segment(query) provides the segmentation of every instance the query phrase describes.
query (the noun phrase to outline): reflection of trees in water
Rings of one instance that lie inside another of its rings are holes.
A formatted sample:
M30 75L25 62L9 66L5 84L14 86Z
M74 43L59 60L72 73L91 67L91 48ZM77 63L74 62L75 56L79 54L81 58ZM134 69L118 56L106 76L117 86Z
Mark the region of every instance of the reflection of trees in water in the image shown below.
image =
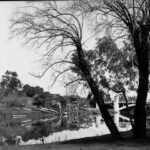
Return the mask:
M5 143L10 144L8 145L12 145L19 144L20 143L20 139L18 138L17 138L16 134L15 136L11 136L6 138Z
M22 139L25 143L26 142L31 139L40 140L41 140L42 143L44 143L44 138L49 136L50 135L54 134L52 133L60 132L66 130L68 130L73 131L78 130L82 128L87 128L93 125L94 124L92 123L97 124L98 127L105 123L102 117L100 116L90 116L78 117L77 119L77 117L73 115L69 117L66 117L58 118L52 121L48 120L44 122L40 121L37 122L32 124L32 128L29 130L28 130L23 134ZM20 143L16 140L18 139L14 136L7 136L5 143L11 144L15 144ZM119 121L120 121L119 126L122 128L126 128L126 127L129 123L129 121L126 121L120 118ZM67 137L66 138L67 140Z
M21 138L16 135L8 135L10 136L2 137L4 136L0 137L0 145L8 144L9 145L18 145L20 143L21 139Z
M31 130L27 132L22 136L22 140L26 142L27 141L30 139L36 139L36 140L40 138L41 138L41 139L44 143L43 138L44 137L50 136L49 135L51 132L51 127L49 125L48 126L46 122L38 122L31 125L33 126L32 130Z
M49 117L49 120L43 119L43 121L38 121L34 123L31 122L31 128L27 129L25 129L26 127L26 125L22 126L22 128L24 128L24 132L21 133L21 135L19 131L16 135L22 136L22 140L25 142L26 142L31 139L40 140L41 140L42 143L44 143L44 138L47 137L52 134L57 132L61 132L65 130L76 131L82 128L88 128L94 124L98 123L97 125L99 126L103 124L104 122L102 118L103 117L98 116L94 116L96 117L89 115L81 116L77 116L73 114L72 115L65 117L59 117L53 120L52 121ZM9 144L17 144L18 142L16 137L14 136L5 136L6 138L6 142ZM119 125L123 127L121 128L125 128L125 124L121 124ZM18 128L21 127L21 126L18 126ZM122 121L121 119L120 121Z
M26 132L22 137L22 139L25 143L26 142L31 139L41 139L41 140L44 144L44 137L46 137L56 132L60 132L66 130L70 130L70 131L74 130L78 130L82 128L86 128L90 126L91 124L92 126L92 121L95 121L91 119L87 116L86 118L80 118L80 116L77 120L79 121L72 121L75 120L73 119L69 119L72 120L71 122L68 123L67 120L68 119L63 117L58 120L58 118L56 122L56 120L52 121L38 122L32 124L32 126L33 126L31 130ZM86 126L83 126L83 124L86 124Z
M57 132L63 130L64 130L66 125L64 121L61 121L58 125L59 120L57 119L58 120L49 121L41 122L43 121L37 122L32 124L32 129L24 134L22 137L22 140L26 142L31 139L41 139L41 140L44 144L44 137L46 137L55 132Z
M1 122L5 122L5 129L8 125L10 129L10 127L15 130L15 128L20 131L17 131L15 135L13 131L13 135L21 136L23 141L26 142L31 139L40 140L41 140L42 143L44 143L44 138L57 132L61 132L65 130L76 131L82 128L88 128L94 124L92 123L97 123L98 120L98 126L102 125L104 123L102 117L101 119L97 116L95 117L85 112L86 113L81 113L77 115L77 114L72 112L71 114L65 117L59 117L53 120L50 119L52 118L45 118L45 122L44 119L44 118L38 121L36 120L38 119L31 120L35 122L35 123L30 122L26 122L22 125L24 126L19 125L16 120L12 120L6 119L9 120L9 123L6 123L7 121L2 120L4 121ZM19 143L17 140L17 138L8 134L7 135L6 137L6 132L5 131L5 143L11 144L15 144ZM125 124L119 124L123 127L124 127ZM30 128L27 127L30 126ZM97 121L96 120L97 117ZM42 121L43 119L43 123Z

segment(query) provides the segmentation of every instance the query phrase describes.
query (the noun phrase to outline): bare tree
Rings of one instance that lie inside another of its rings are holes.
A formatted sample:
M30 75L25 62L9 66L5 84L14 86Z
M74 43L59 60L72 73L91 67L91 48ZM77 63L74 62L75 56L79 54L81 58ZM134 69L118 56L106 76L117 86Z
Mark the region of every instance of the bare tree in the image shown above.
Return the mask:
M96 20L94 25L95 27L96 32L104 32L104 29L107 33L111 34L114 39L130 38L133 43L134 47L134 50L137 58L139 74L139 83L137 93L138 94L134 114L134 137L137 138L142 138L146 136L146 113L145 108L148 89L149 64L149 47L150 17L150 1L148 0L129 0L131 1L125 0L97 0L93 1L89 0L85 1L86 0L76 0L78 1L74 1L74 3L72 7L80 12L85 14L89 14L90 15L86 15L91 19L93 23L95 19Z
M62 10L54 3L48 2L44 2L44 7L29 6L21 9L15 16L11 21L12 25L11 26L11 33L12 37L22 36L26 39L25 43L30 44L37 47L41 47L46 49L46 53L45 53L43 58L45 69L43 73L40 77L41 77L49 70L53 70L56 74L54 82L58 79L59 76L70 70L73 66L82 72L83 75L81 80L83 80L87 82L93 94L100 109L102 115L113 137L117 139L121 138L120 134L109 113L104 103L103 94L99 89L97 84L92 77L90 72L88 63L86 62L85 55L83 49L83 43L82 39L83 35L83 31L82 16L78 18L73 14ZM70 56L75 53L77 54L77 60L75 64L70 58ZM61 60L55 60L58 58L58 54L61 54ZM70 81L73 82L75 81Z

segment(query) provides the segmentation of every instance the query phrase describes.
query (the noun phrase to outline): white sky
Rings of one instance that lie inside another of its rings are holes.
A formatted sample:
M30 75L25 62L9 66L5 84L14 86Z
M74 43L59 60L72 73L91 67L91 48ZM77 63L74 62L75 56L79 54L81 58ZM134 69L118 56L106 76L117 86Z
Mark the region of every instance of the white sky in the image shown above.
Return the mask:
M17 7L24 6L26 2L20 1L13 2L5 1L1 1L0 4L0 79L3 74L4 74L6 70L12 71L16 71L19 77L19 78L23 84L29 84L32 86L40 85L39 86L44 88L45 91L49 91L51 93L57 93L63 95L66 93L64 88L62 82L58 82L52 87L54 88L49 89L50 81L50 77L47 73L43 78L39 79L38 79L28 74L31 73L37 72L37 71L40 67L38 63L37 62L38 55L34 49L27 47L23 46L21 42L17 39L9 40L9 28L10 22L9 20L15 11Z

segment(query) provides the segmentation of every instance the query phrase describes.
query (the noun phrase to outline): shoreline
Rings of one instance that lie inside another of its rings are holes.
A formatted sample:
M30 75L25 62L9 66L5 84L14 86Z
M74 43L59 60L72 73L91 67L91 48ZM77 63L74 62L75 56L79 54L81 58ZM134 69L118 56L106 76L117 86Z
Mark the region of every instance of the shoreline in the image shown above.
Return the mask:
M142 139L133 139L132 136L132 132L130 131L126 132L122 132L121 134L123 138L122 140L113 140L112 136L109 134L101 136L92 137L88 137L79 139L70 140L62 142L58 142L49 144L44 144L26 145L4 145L0 147L0 150L142 150L149 150L150 148L150 138ZM148 134L150 133L148 130Z

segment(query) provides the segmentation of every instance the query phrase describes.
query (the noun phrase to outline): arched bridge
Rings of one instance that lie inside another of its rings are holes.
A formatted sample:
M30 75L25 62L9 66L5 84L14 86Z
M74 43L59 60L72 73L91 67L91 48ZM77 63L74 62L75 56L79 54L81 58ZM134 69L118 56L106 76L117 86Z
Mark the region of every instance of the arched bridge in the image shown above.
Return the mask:
M114 109L114 111L119 111L123 110L127 108L126 106L126 102L123 101L119 102L118 100L116 100L112 102L107 102L105 103L107 108L110 109ZM136 104L134 101L130 102L129 100L128 105L128 107L131 108L135 107L135 103ZM149 107L150 110L150 102L148 102L147 101L146 106Z

